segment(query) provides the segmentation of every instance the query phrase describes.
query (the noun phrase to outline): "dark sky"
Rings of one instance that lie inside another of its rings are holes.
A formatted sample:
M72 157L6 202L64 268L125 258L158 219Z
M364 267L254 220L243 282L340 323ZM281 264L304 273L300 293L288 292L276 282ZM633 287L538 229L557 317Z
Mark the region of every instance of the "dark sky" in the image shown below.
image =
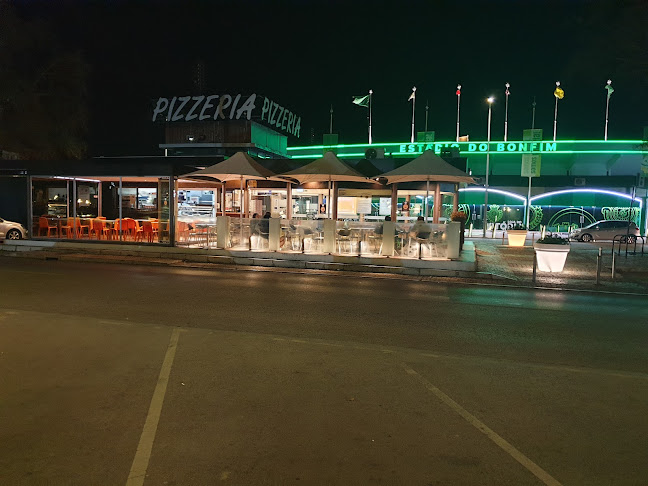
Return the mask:
M334 106L334 128L343 143L366 142L366 110L351 103L351 97L374 89L373 129L375 142L409 141L412 105L407 100L413 85L417 86L416 130L424 130L426 99L430 105L429 128L437 131L437 140L454 140L456 125L456 83L462 83L461 132L473 140L486 139L487 117L486 96L495 95L491 138L502 139L504 120L504 82L510 82L509 139L520 139L522 130L531 126L531 102L537 97L536 127L545 129L545 139L552 136L555 80L560 80L566 95L559 105L558 138L603 138L606 80L612 77L614 89L610 112L610 138L641 138L643 126L648 124L646 73L648 9L644 1L589 2L570 0L555 2L524 0L517 1L327 2L312 0L285 2L255 1L61 1L35 2L23 0L16 5L24 18L48 18L67 49L81 49L90 67L91 122L90 147L93 155L158 154L163 128L151 122L152 103L158 96L193 94L193 67L199 59L205 63L205 94L258 93L269 97L302 116L302 138L289 140L289 145L305 144L322 142L321 134L328 131L330 104Z

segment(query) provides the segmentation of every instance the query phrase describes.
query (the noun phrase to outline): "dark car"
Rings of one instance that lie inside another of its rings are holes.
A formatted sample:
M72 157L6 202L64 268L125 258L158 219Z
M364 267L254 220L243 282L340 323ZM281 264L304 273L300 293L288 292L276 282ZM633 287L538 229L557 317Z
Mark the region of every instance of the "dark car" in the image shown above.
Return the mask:
M592 241L609 240L613 240L615 236L622 236L620 241L625 242L627 234L627 241L633 243L640 234L639 230L634 222L619 220L602 220L591 224L582 228L571 231L569 235L570 239L586 242Z

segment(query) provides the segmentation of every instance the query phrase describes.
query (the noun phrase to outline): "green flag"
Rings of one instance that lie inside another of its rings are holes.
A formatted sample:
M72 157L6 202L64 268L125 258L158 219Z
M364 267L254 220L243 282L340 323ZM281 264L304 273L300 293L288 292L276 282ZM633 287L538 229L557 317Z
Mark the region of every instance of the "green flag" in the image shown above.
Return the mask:
M360 106L368 108L369 104L369 95L364 95L366 96L354 96L353 103Z
M611 80L608 80L607 84L606 84L605 88L607 91L608 92L607 95L608 101L614 91L613 87L611 85Z

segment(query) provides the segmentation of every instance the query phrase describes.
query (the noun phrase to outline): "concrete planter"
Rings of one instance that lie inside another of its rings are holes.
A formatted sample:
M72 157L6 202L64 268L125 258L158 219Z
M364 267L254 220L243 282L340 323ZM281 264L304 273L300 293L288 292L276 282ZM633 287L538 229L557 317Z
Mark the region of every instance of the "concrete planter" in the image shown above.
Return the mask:
M515 247L520 247L524 246L527 234L527 230L507 230L508 246Z
M563 271L567 256L570 250L570 245L534 243L534 248L537 260L537 267L539 271L544 272L559 273Z

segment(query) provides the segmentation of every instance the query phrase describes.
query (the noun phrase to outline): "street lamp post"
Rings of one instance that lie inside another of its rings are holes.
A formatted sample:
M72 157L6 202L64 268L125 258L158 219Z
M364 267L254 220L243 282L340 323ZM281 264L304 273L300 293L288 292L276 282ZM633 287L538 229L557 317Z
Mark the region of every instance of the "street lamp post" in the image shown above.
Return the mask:
M494 101L494 97L490 97L486 100L488 103L488 118L487 141L486 168L485 185L484 198L483 221L483 237L486 237L487 223L488 199L489 175L490 150L491 132L491 126L492 104Z

